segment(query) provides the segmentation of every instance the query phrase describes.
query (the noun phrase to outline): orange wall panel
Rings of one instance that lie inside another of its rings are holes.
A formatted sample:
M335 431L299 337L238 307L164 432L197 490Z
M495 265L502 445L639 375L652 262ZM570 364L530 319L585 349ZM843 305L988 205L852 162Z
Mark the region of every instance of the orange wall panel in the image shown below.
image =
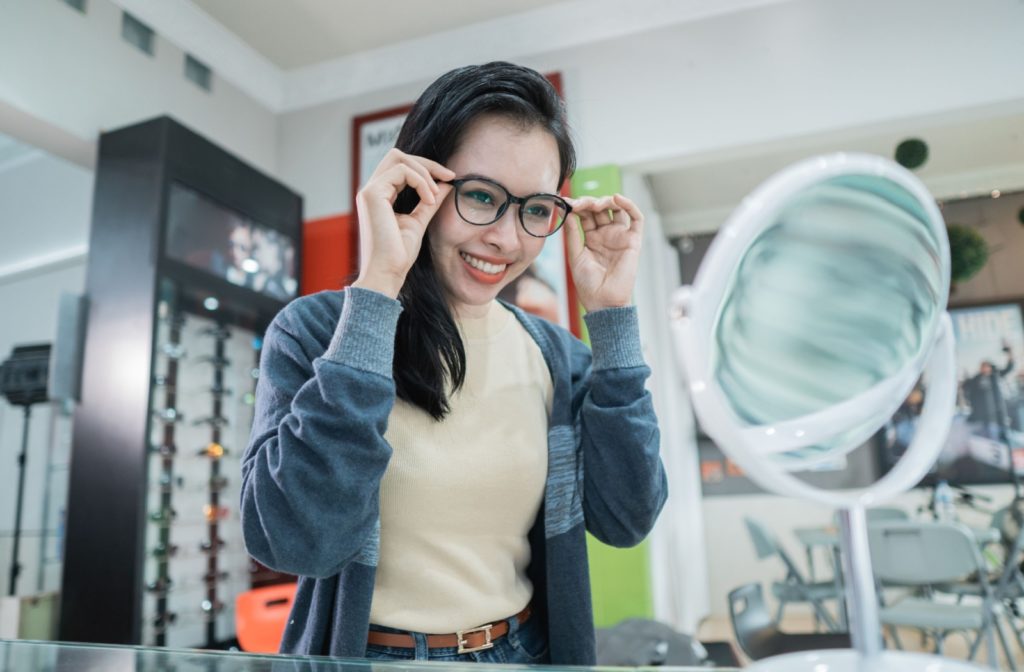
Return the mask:
M352 247L354 237L350 229L354 226L354 218L348 214L333 216L304 222L303 249L302 289L303 294L310 294L324 290L337 290L350 283L355 270L352 265L353 252Z

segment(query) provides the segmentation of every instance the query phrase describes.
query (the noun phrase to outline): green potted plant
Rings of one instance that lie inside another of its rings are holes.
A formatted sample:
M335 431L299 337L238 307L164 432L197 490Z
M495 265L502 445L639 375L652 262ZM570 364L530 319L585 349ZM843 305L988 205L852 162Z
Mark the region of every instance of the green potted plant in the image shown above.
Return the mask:
M953 223L947 225L951 256L951 282L954 287L960 283L965 282L977 274L987 261L989 256L988 244L982 235L975 229L966 225Z

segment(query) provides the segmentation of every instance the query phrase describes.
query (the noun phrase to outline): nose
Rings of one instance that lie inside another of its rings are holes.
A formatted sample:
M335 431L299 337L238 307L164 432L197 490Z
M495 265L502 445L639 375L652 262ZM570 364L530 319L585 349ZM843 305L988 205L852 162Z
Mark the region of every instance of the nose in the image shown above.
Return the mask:
M518 204L509 204L506 210L497 221L486 227L482 239L484 243L499 251L508 251L517 249L520 243L518 232L520 227L518 216Z

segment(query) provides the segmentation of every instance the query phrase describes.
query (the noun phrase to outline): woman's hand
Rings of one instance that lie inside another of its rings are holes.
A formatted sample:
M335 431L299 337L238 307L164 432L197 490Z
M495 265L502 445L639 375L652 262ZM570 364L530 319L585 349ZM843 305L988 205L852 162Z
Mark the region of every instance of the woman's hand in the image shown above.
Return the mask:
M578 216L580 226L568 226L571 230L567 232L571 272L580 302L588 312L605 308L625 306L631 304L640 253L644 218L637 206L627 198L619 194L598 198L588 197L572 200L572 216Z
M446 184L438 184L435 180L450 180L456 176L452 171L436 162L393 149L386 155L367 182L357 194L356 201L360 231L360 247L361 265L359 275L353 286L369 289L397 298L408 272L419 253L426 227L452 188ZM421 201L410 214L396 214L393 206L398 195L406 187L414 188Z

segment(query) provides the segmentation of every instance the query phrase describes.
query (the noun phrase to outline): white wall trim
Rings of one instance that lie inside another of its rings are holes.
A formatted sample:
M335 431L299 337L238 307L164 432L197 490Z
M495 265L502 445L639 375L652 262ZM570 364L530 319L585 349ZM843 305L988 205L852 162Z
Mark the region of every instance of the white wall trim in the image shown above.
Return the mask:
M1024 185L1024 163L1007 165L994 166L979 170L926 178L922 180L930 192L939 200L952 200L989 195L994 188L1008 194L1020 190L1020 185Z
M24 279L28 277L66 268L80 263L84 264L87 258L88 246L83 244L70 247L23 260L0 268L0 285Z
M212 69L215 77L223 78L276 114L283 110L284 75L281 69L220 23L201 10L198 6L187 0L110 0L115 4L151 27L162 36Z
M13 156L5 161L0 161L0 174L6 171L12 170L46 156L43 151L35 148L32 148Z
M80 137L64 129L6 103L0 100L0 131L26 145L34 147L66 160L90 171L95 169L97 143Z
M474 24L288 71L284 78L284 111L293 111L329 102L435 78L438 74L462 65L491 60L512 60L611 39L625 39L642 32L786 2L793 0L676 0L633 0L626 4L618 0L573 0L514 15ZM628 42L623 41L622 48L629 49Z

